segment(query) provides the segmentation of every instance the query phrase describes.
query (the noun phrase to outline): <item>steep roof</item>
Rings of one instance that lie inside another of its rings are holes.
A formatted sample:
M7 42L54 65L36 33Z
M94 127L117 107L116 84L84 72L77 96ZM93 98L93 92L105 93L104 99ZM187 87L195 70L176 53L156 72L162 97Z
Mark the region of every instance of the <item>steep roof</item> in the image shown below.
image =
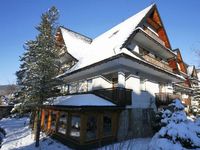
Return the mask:
M97 62L121 53L125 53L132 56L133 57L138 57L126 50L127 49L121 49L122 46L131 35L136 29L139 24L148 13L155 5L154 3L143 10L131 17L112 28L111 29L92 40L89 40L92 42L86 42L85 39L73 32L62 28L61 29L62 34L67 48L68 52L78 60L78 63L73 67L69 70L66 72L70 72L79 69Z
M62 27L60 27L61 32L64 40L65 45L67 48L68 53L70 54L78 60L82 58L80 57L83 57L86 52L85 49L86 51L88 47L91 43L92 41L93 40L83 35L66 28Z

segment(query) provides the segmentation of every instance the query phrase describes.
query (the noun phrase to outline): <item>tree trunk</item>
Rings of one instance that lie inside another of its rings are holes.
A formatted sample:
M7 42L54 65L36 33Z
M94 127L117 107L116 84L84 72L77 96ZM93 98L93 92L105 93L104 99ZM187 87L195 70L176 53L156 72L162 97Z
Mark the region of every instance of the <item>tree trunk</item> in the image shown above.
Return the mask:
M41 112L39 108L38 108L36 112L37 119L36 120L36 125L35 138L36 140L35 147L39 147L40 132L41 130Z

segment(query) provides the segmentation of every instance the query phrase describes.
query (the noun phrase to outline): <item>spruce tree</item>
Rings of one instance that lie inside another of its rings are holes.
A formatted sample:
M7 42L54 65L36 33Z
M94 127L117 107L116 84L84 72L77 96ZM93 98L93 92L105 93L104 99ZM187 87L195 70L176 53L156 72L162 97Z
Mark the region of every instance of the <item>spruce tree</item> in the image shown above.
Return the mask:
M37 110L37 114L36 141L36 146L39 146L40 121L40 107L43 103L45 101L50 97L55 96L51 93L53 93L53 89L57 82L55 77L58 75L59 71L58 51L59 49L56 44L55 33L57 29L57 22L59 15L58 11L54 6L46 12L42 14L40 24L36 28L39 33L38 33L35 40L28 41L25 45L25 52L21 59L22 65L21 63L20 69L17 73L18 83L21 87L20 93L19 97L22 99L26 99L22 102L27 106L33 106Z

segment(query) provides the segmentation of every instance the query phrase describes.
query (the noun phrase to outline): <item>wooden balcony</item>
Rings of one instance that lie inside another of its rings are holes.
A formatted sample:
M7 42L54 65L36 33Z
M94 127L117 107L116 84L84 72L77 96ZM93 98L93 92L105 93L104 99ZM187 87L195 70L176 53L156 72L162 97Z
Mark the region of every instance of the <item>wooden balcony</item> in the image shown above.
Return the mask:
M132 91L133 90L124 88L116 87L115 87L113 88L97 89L92 91L84 92L69 93L65 93L61 96L66 95L64 96L68 95L85 94L95 94L95 95L103 98L117 105L118 106L122 106L131 105L132 99Z
M100 89L92 91L92 93L98 96L106 99L110 101L119 106L122 106L131 105L132 97L132 91L133 90L124 88L116 87L114 88L112 88Z
M159 61L152 57L148 55L143 55L142 57L147 61L151 63L151 64L155 64L154 65L159 67L170 72L173 72L173 69L166 64L161 62L162 61Z
M181 99L181 96L179 95L168 93L155 93L155 98L157 107L161 106L162 105L167 105L171 103L174 99Z
M155 33L154 33L147 28L144 28L144 31L150 36L158 42L164 46L165 46L164 40L163 42Z

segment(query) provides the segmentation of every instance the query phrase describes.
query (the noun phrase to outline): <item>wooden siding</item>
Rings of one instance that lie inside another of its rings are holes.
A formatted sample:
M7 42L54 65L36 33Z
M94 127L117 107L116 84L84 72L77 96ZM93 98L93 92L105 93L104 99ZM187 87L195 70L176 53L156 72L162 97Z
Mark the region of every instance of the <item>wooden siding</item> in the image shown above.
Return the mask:
M104 142L107 143L106 141L115 141L117 136L118 126L118 119L121 111L120 109L116 110L116 109L107 110L106 107L100 107L100 110L95 110L88 108L86 108L86 110L81 111L77 109L73 111L66 109L65 110L52 106L48 106L50 107L43 108L42 111L42 131L44 131L48 134L49 134L73 148L84 149L101 146ZM87 122L88 117L92 115L97 119L96 125L97 127L97 131L96 138L94 139L86 140ZM72 138L70 135L71 128L72 116L80 116L80 138L76 139ZM67 131L65 135L58 132L59 123L58 122L60 115L58 115L62 112L68 113L67 114L67 123L66 127ZM103 116L108 113L111 117L111 135L107 136L106 137L103 133ZM54 132L51 128L52 120L51 114L52 116L52 112L56 113L56 129ZM47 128L44 126L45 112L48 112L48 126Z
M148 55L143 55L142 57L147 61L161 68L170 72L173 72L173 69L169 66L168 65L163 63Z
M184 63L180 52L179 50L177 53L177 63L178 63L180 67L180 71L181 71L186 74L187 74L187 71Z
M171 49L170 43L165 30L162 24L162 22L158 12L156 8L152 13L147 19L146 22L152 26L156 30L158 34L160 39L164 42L166 47L170 49Z
M179 72L177 67L176 60L177 59L172 59L168 60L169 65L172 69L174 73L178 73Z

